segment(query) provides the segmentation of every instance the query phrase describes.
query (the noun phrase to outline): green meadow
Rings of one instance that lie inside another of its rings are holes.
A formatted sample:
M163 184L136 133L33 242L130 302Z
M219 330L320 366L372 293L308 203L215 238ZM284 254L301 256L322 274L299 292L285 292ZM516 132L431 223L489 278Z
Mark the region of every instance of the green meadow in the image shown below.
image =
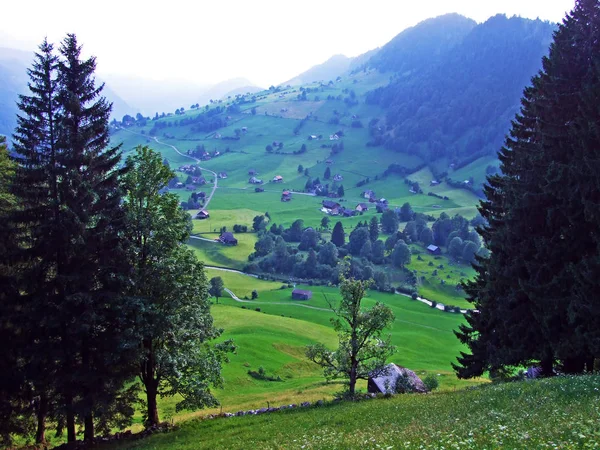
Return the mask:
M157 133L158 142L149 137L152 120L144 127L115 130L111 138L113 145L121 144L126 156L137 145L147 145L161 152L183 182L187 176L178 168L196 161L184 154L202 144L208 152L220 151L220 155L199 163L202 168L227 173L227 178L218 180L218 187L210 203L204 208L210 212L210 219L193 221L193 236L187 243L205 265L243 270L258 238L251 230L253 217L269 213L270 222L289 227L296 219L303 219L305 226L320 227L322 198L302 193L308 178L323 180L328 166L332 176L340 174L346 195L337 202L351 209L364 200L361 193L368 188L397 208L408 201L414 210L437 217L443 212L472 218L476 213L477 197L467 190L453 188L445 183L430 187L434 175L419 156L366 145L370 139L368 128L369 120L384 117L384 110L362 102L350 107L342 100L326 100L328 95L346 97L348 88L360 95L387 82L387 77L371 72L357 74L307 95L308 101L297 101L298 86L279 92L264 91L256 94L257 102L243 105L239 112L222 112L228 119L228 125L213 132L193 132L191 125L177 127L176 122L199 113L188 110L184 116L172 116L159 120L172 124ZM257 300L238 302L226 294L212 308L216 323L225 330L222 338L233 338L239 349L223 369L224 386L214 391L224 411L263 407L332 398L343 387L338 383L326 383L319 368L304 357L304 347L318 341L334 348L337 340L330 323L329 303L339 301L337 288L301 286L314 292L312 300L301 302L291 300L291 288L278 282L266 281L241 274L207 268L208 277L221 276L226 287L242 300L251 298L253 289L258 292ZM442 392L481 383L485 380L459 381L450 366L463 348L452 332L465 320L461 314L441 312L402 295L385 294L372 291L364 301L366 308L378 301L391 306L396 318L389 332L398 352L391 359L424 375L432 373L439 377ZM472 268L451 263L445 256L434 257L415 246L409 270L416 271L418 294L428 299L462 307L470 306L456 286L461 280L473 276ZM160 403L161 418L180 422L188 418L218 412L222 409L175 413L176 398L164 398ZM425 194L413 195L404 178L395 174L383 175L390 164L398 164L412 171L406 178L419 183ZM247 225L250 232L235 233L239 245L232 247L214 242L222 228L233 231L234 225ZM350 218L331 217L331 226L340 219L348 235L359 221L370 220L377 212L372 206L366 213ZM256 380L247 373L260 367L280 381ZM258 172L264 192L255 192L256 186L248 183L250 169ZM204 171L208 184L195 190L210 193L214 182L213 175ZM384 267L393 283L401 281L395 268ZM293 191L291 202L280 202L283 189ZM190 190L173 189L182 201L189 198ZM485 170L488 161L475 161L473 171ZM266 146L275 142L284 144L270 153L265 151ZM360 118L363 128L352 128L353 116ZM333 155L331 146L342 142L343 150ZM344 133L341 140L330 140L329 136L340 131ZM429 191L449 198L445 200L426 195ZM137 414L135 429L141 428L141 414ZM277 175L283 176L283 183L270 182ZM305 153L293 155L304 145ZM469 166L460 170L467 176ZM309 140L310 135L323 137Z
M411 394L365 401L327 404L321 407L301 408L256 416L233 417L228 419L200 420L189 421L173 432L156 434L144 440L113 444L108 448L131 449L211 449L215 448L242 449L250 448L327 449L368 448L395 449L594 449L600 446L599 412L600 392L597 388L600 376L560 377L533 381L482 386L457 392L442 392L423 395Z

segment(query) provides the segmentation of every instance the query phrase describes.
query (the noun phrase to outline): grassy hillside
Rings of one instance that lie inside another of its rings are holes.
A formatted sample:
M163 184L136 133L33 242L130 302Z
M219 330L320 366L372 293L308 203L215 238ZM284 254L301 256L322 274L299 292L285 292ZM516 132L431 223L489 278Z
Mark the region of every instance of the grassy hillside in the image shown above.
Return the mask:
M178 449L225 448L229 449L262 448L309 449L382 448L432 449L449 448L465 449L502 448L509 449L556 448L571 449L598 448L600 444L599 376L584 376L485 386L474 389L422 395L412 394L355 403L331 404L326 406L283 411L271 414L189 422L174 432L155 435L142 441L121 443L108 448L129 449Z

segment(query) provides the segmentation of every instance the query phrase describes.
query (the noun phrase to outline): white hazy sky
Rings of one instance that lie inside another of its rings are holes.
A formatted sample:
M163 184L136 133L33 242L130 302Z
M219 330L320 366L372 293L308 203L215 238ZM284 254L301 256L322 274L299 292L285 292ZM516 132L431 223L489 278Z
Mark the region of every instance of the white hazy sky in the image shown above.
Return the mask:
M46 36L53 42L59 42L68 31L76 33L85 53L97 56L99 73L138 76L156 79L178 78L205 84L242 76L263 87L283 82L336 54L354 56L383 45L404 29L428 18L452 12L456 12L481 22L498 13L559 22L574 5L575 0L353 0L160 0L119 0L92 1L88 0L12 0L2 5L0 27L0 46L32 50Z

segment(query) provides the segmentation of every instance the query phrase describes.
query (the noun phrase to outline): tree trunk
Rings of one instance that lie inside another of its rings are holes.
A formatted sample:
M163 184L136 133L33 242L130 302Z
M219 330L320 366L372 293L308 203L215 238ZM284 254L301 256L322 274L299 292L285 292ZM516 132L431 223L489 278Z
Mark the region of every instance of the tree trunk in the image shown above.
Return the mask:
M550 377L554 375L553 368L553 358L552 356L548 356L541 360L540 364L542 371L542 376L545 377Z
M84 441L88 443L89 443L93 442L94 436L94 426L93 415L90 411L85 417L84 422L85 427L84 434Z
M67 442L72 443L76 442L75 423L75 417L73 409L72 400L71 395L65 400L66 406L66 416L67 438Z
M565 373L570 374L579 374L583 373L585 366L585 359L581 357L574 357L570 358L566 358L563 362L563 366L562 368Z
M46 442L45 433L45 422L48 410L48 401L47 397L44 392L40 397L39 404L37 410L37 427L36 431L35 440L36 444L43 444Z
M155 426L159 424L159 419L157 407L157 384L153 379L146 385L147 401L147 419L148 423L147 426L150 427Z
M147 420L146 427L150 428L159 424L159 419L157 405L157 395L159 382L159 378L156 374L155 360L152 340L149 337L143 340L143 347L145 350L147 355L141 366L141 378L144 385L147 397Z
M356 363L352 362L351 365L350 375L349 380L349 395L353 398L355 394L356 380L357 382L356 374L357 370Z

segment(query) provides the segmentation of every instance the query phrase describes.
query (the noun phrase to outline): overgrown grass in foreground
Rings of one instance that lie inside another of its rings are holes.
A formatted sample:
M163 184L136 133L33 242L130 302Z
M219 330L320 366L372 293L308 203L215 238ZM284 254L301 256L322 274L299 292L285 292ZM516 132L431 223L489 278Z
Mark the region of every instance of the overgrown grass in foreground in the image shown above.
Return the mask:
M124 443L110 448L184 449L217 448L284 448L289 449L334 448L385 448L389 449L416 448L454 449L575 448L600 448L600 375L549 379L537 381L483 386L467 390L424 395L404 395L393 398L331 405L316 408L293 410L263 415L187 422L174 432L154 436L137 442Z

